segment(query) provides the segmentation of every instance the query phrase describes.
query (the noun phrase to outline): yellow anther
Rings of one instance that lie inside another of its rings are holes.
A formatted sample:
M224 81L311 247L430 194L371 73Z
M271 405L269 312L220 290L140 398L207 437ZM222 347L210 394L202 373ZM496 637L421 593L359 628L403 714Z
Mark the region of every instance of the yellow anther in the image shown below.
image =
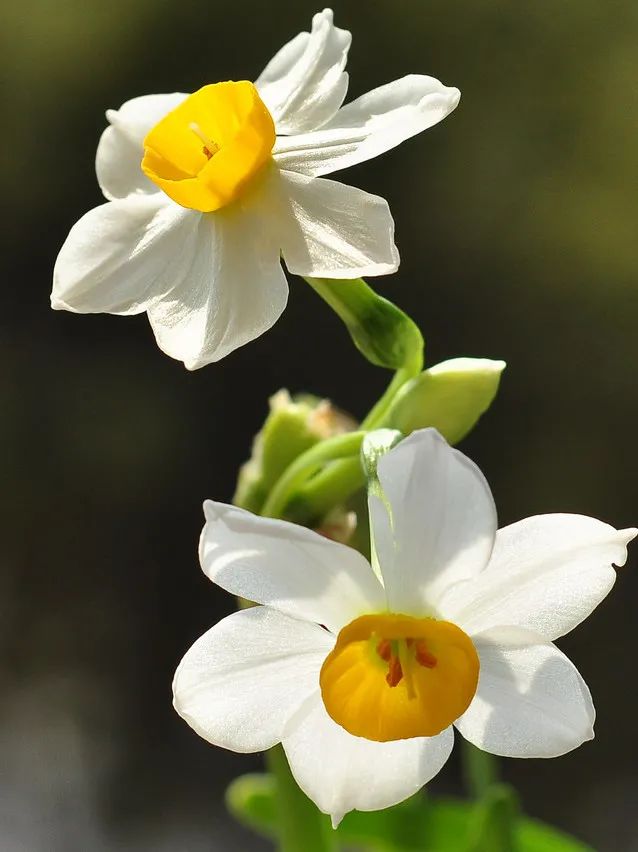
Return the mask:
M203 152L208 159L209 159L220 150L220 146L215 142L207 137L206 136L196 122L191 122L189 125L190 130L194 132L203 143Z

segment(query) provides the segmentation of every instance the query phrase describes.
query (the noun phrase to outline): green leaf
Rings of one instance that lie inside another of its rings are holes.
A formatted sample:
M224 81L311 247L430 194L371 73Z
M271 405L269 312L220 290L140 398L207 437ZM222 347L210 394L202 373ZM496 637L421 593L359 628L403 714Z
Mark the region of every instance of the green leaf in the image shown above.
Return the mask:
M502 830L499 825L505 815L514 816L513 849L517 852L595 852L591 847L539 821L516 815L516 798L503 784L492 788L487 798L477 804L451 799L429 800L421 793L392 808L373 812L352 812L346 815L336 832L341 848L371 852L469 852L499 852L502 848ZM266 774L253 774L236 779L227 790L226 801L230 812L243 824L271 839L276 836L277 814L274 778Z
M252 829L258 833L271 838L276 836L277 809L276 804L276 784L275 779L272 775L265 773L255 773L242 776L234 780L227 789L225 799L228 810L239 822Z
M466 830L467 816L464 810L459 808L456 802L443 801L429 802L422 793L404 802L387 810L367 813L354 811L346 815L338 830L341 840L348 849L353 848L375 852L461 852L464 834Z
M346 326L357 348L373 364L395 370L408 367L417 372L422 367L424 343L420 330L408 316L391 302L376 294L362 279L342 280L305 278L310 285L338 315Z
M406 383L397 394L383 420L383 426L397 429L407 435L418 429L432 426L436 428L450 444L456 444L471 431L481 415L487 410L496 395L505 362L485 359L458 358L435 365Z
M596 852L593 848L574 838L536 820L525 818L518 823L517 834L520 852Z

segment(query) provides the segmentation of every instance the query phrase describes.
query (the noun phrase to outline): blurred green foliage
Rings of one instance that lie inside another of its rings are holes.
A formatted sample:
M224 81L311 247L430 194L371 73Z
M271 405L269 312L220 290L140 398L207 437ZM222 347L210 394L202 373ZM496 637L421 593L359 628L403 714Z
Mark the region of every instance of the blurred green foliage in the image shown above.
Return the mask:
M339 848L367 852L594 852L591 848L552 828L518 814L518 807L511 789L503 785L494 785L481 801L473 804L452 799L431 800L422 793L386 811L368 813L354 811L346 815L336 831ZM278 820L278 802L273 778L265 773L241 776L231 784L225 797L231 814L255 831L275 839Z

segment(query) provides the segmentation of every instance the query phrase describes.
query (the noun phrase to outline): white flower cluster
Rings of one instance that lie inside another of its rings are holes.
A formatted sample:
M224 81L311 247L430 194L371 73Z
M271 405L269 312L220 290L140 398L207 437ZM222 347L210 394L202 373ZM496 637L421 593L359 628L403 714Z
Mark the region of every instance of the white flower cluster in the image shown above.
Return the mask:
M594 710L589 690L575 667L553 643L584 620L609 592L636 529L620 530L584 515L537 515L499 530L491 491L478 468L433 429L418 429L380 459L369 503L373 559L307 529L227 505L207 501L199 554L204 573L222 589L258 604L222 619L196 642L183 659L174 678L174 706L193 729L212 744L241 752L263 751L281 742L298 785L337 824L347 811L382 809L409 797L441 770L452 749L455 730L484 751L512 757L559 756L593 737ZM345 68L351 33L334 26L332 11L325 10L273 57L257 80L211 84L190 95L179 93L138 97L107 113L109 122L97 149L96 175L107 202L85 214L72 229L56 261L51 306L81 313L147 314L160 348L192 370L219 359L266 331L284 310L288 291L281 258L290 272L313 278L346 279L392 273L399 265L393 222L386 200L323 176L381 154L445 118L458 105L459 92L428 76L411 75L376 89L343 106L348 84ZM443 373L433 368L419 393L427 394ZM485 409L486 390L474 405Z

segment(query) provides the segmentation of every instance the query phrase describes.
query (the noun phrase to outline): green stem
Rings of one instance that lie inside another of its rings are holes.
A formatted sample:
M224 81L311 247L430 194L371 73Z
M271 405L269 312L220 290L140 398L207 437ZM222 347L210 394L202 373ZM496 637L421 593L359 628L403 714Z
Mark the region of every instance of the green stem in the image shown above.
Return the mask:
M279 852L337 852L338 848L336 837L330 823L329 817L321 813L299 788L291 774L285 754L281 746L276 746L266 753L266 764L275 779L277 790L278 826L279 831L278 844Z
M355 345L368 361L378 366L396 370L418 362L417 373L422 368L424 343L420 330L410 317L388 300L380 296L362 279L345 280L321 279L306 277L306 281L340 318L345 325Z
M341 461L336 461L311 479L298 490L295 521L303 523L324 516L331 508L342 503L358 490L365 485L365 476L358 457L346 458ZM383 425L383 420L394 398L404 383L419 373L422 363L417 359L414 363L398 370L384 393L367 415L361 425L362 430L368 431ZM300 484L304 483L304 478L300 478Z
M307 523L322 517L326 514L335 506L342 504L353 494L365 485L365 476L359 457L334 462L299 489L295 498L295 518L298 522Z
M349 462L355 461L359 469L359 451L365 434L364 430L342 434L325 440L306 451L291 463L276 483L265 502L261 512L262 515L275 518L282 517L291 496L298 488L313 472L327 462L345 458Z
M372 364L396 370L385 392L372 408L361 425L363 432L381 427L395 397L406 382L420 373L423 366L423 338L417 326L406 314L390 302L379 296L361 279L338 281L305 277L306 281L343 321L357 347ZM297 490L294 503L290 508L291 518L299 523L312 523L334 506L342 503L364 485L364 477L358 459L346 458L328 466L311 479L307 471L296 482Z
M373 364L396 369L395 374L389 386L362 423L362 428L369 429L375 428L383 418L396 394L406 381L419 374L423 367L423 342L420 332L411 319L390 302L380 297L361 279L342 282L336 290L333 285L338 282L306 277L306 281L337 314L346 325L356 345ZM412 345L401 347L395 352L391 347L384 351L385 358L374 351L374 342L378 340L382 332L392 329L391 337L400 336ZM386 321L377 327L379 306L390 313Z
M375 428L381 424L395 396L405 383L419 373L421 368L421 363L414 362L415 364L399 368L394 375L386 390L367 415L362 424L362 428L369 430Z
M317 279L306 279L346 324L356 346L373 363L397 370L390 384L363 422L361 431L339 435L321 442L300 455L283 473L266 499L261 511L262 515L277 518L284 517L293 496L296 504L303 485L307 483L314 500L309 520L327 512L364 484L364 476L359 457L360 446L367 431L381 423L395 395L407 380L421 371L423 356L423 340L417 326L394 305L379 297L361 280L346 282L335 292L333 282ZM282 747L278 745L266 754L267 765L276 782L278 814L278 844L280 852L337 852L338 844L328 818L318 810L299 788L293 778ZM324 467L322 471L308 482L312 475Z
M477 799L482 799L486 793L491 787L499 782L498 762L496 757L481 750L467 741L463 739L463 773L466 787L472 796Z

